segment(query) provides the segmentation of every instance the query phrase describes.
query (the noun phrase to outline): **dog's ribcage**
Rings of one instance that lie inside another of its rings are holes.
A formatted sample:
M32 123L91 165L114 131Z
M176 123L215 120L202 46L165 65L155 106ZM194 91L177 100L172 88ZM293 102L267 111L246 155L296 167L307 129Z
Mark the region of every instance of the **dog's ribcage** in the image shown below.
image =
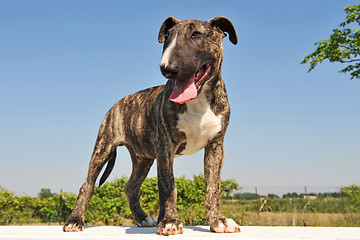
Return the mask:
M186 134L186 144L185 149L180 153L184 155L189 155L194 153L198 151L206 145L208 141L214 138L216 134L220 131L222 127L221 123L222 115L215 115L213 111L210 109L210 105L207 100L205 95L206 89L202 89L202 90L198 97L186 103L188 109L183 113L178 115L179 119L178 120L177 128Z

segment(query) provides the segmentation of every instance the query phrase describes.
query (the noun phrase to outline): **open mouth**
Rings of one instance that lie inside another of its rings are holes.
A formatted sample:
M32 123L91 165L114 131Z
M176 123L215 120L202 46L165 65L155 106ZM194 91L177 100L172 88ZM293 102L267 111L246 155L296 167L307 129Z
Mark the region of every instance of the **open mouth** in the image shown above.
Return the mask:
M200 70L193 75L189 77L174 79L174 88L169 98L170 101L181 104L186 102L196 97L201 90L204 81L210 72L211 68L211 64L204 64L200 69Z

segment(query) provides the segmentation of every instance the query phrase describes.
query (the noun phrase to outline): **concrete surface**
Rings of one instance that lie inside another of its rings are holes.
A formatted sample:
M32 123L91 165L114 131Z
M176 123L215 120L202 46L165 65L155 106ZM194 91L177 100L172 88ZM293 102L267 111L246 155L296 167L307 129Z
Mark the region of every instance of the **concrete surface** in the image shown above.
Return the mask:
M182 239L186 240L193 239L212 239L216 240L227 239L252 239L250 240L263 239L333 239L360 240L360 228L334 228L312 227L241 227L241 233L231 234L218 234L210 232L207 226L184 227L184 234L169 237L156 235L156 228L121 227L106 226L96 227L86 227L84 232L64 233L61 226L0 226L0 240L24 240L33 239L42 240L53 239L57 240L78 239L102 240L113 239L123 240L134 239L144 240L155 239Z

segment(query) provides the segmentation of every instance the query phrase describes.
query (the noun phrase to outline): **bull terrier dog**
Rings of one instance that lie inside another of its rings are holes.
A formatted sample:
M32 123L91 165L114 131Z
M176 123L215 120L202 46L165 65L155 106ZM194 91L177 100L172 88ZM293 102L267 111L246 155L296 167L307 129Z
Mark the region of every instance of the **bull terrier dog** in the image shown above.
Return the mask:
M86 209L93 193L96 180L103 167L107 165L99 184L103 184L113 169L116 157L116 147L125 146L130 153L132 161L132 173L126 186L125 191L135 221L139 227L157 227L157 233L161 235L171 235L183 233L183 226L178 216L176 207L177 191L175 187L173 168L174 158L183 155L190 155L204 148L204 165L206 218L212 232L225 233L240 232L239 226L231 219L226 218L220 208L221 182L220 176L224 158L224 137L229 122L230 110L225 85L221 75L221 69L223 58L222 39L228 35L231 42L237 45L237 36L234 26L227 18L220 16L207 21L191 20L182 21L172 17L168 17L161 26L158 37L159 43L164 43L160 67L162 75L168 79L166 85L157 86L140 91L126 97L117 102L107 113L100 127L94 149L91 157L86 180L80 189L76 204L63 228L66 232L83 230ZM155 160L157 160L157 168L159 195L159 212L158 221L144 213L139 202L140 188Z

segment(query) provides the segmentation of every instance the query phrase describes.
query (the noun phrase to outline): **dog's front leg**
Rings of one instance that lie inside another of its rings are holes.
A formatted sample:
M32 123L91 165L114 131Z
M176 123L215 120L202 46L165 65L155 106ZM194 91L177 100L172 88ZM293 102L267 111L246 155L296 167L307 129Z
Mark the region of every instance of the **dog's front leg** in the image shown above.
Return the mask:
M170 146L169 142L160 140L157 145L158 146L157 153L157 163L158 179L159 197L159 201L160 211L158 221L157 233L161 235L168 235L183 234L183 226L177 214L176 204L177 192L175 185L173 170L174 152L173 148Z
M218 138L209 143L205 148L204 168L205 186L206 190L205 197L206 217L208 222L210 226L211 231L220 233L233 232L240 232L240 227L231 219L227 219L221 211L220 207L221 187L221 169L223 164L224 158L224 153L223 138Z

